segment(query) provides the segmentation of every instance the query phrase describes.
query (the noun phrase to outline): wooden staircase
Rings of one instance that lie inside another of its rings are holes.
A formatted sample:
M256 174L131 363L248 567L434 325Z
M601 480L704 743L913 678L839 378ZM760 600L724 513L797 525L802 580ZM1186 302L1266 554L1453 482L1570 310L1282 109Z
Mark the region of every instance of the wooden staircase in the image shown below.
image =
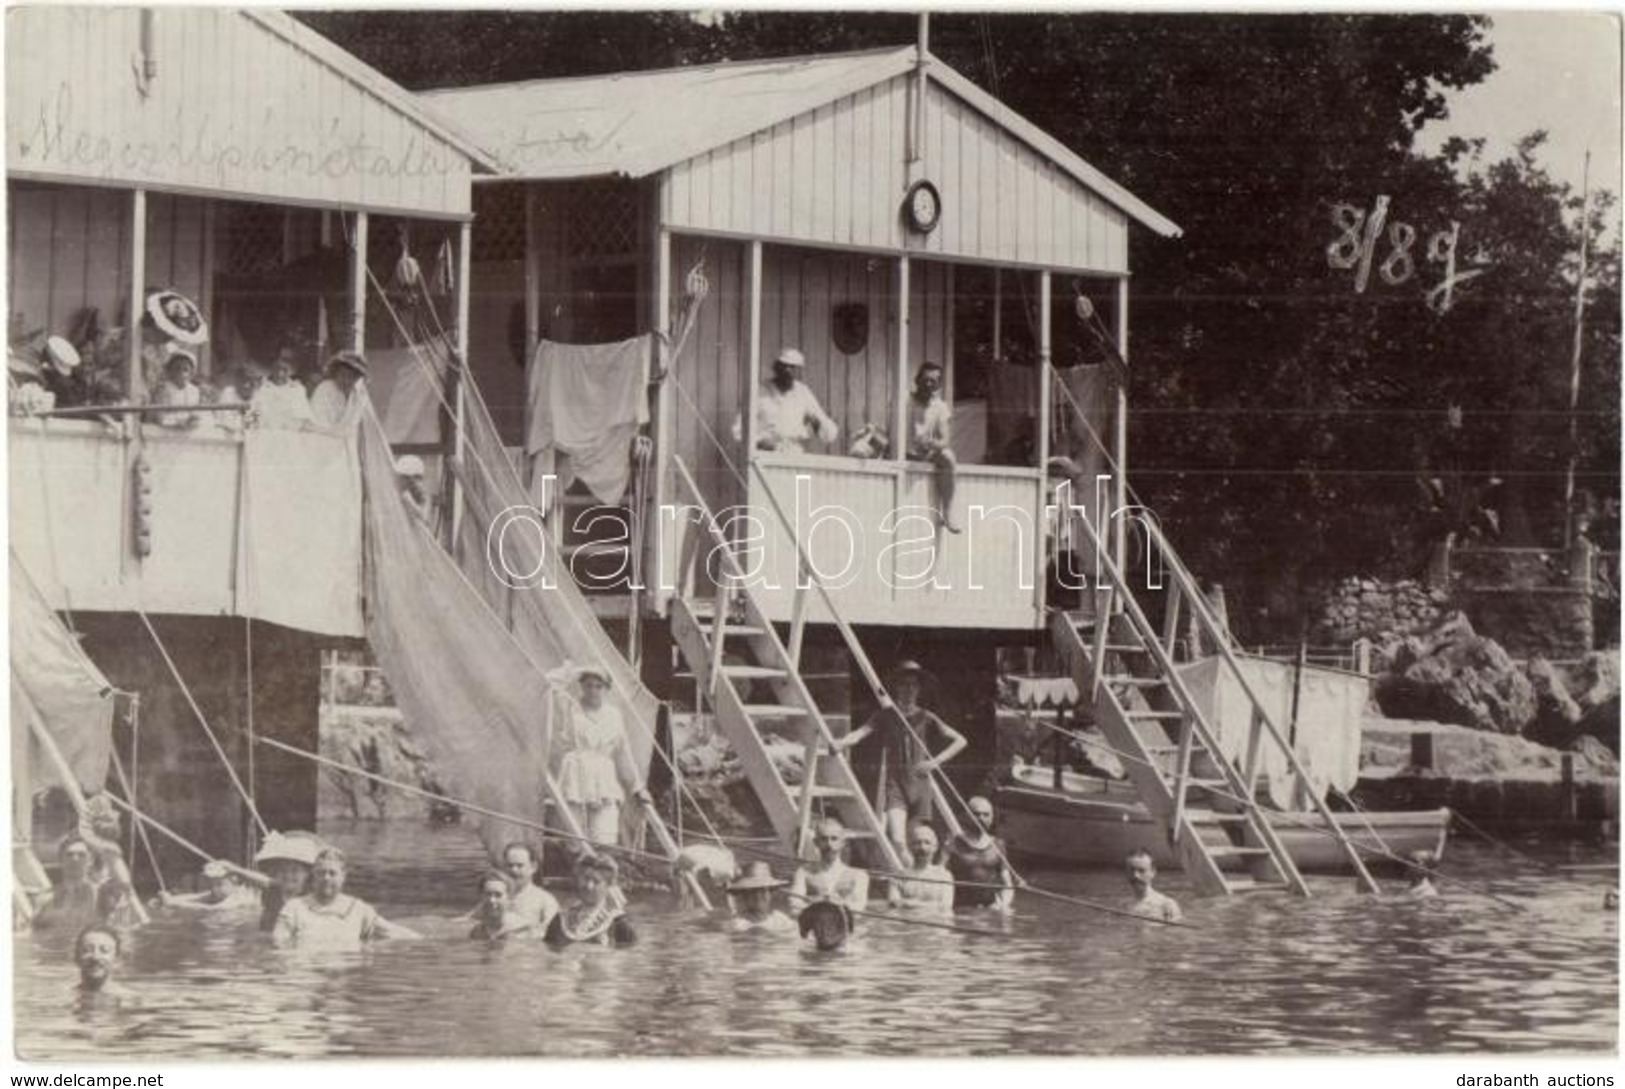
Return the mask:
M1314 809L1301 815L1339 840L1361 880L1375 892L1376 887L1355 849L1311 785L1307 773L1230 651L1228 632L1213 614L1194 581L1154 524L1144 523L1147 545L1171 577L1161 631L1153 626L1097 531L1080 512L1074 512L1074 524L1099 558L1092 610L1053 612L1050 631L1055 648L1068 665L1081 702L1093 707L1096 724L1119 755L1143 805L1159 823L1199 894L1223 895L1258 890L1288 890L1307 897L1310 891L1268 818L1269 807L1258 800L1258 773L1264 748L1272 745L1285 753L1296 780L1294 796L1311 799ZM1202 637L1218 649L1221 674L1235 682L1252 706L1247 745L1239 760L1225 756L1206 712L1181 679L1174 653L1181 605L1187 605Z
M670 620L673 637L736 754L779 839L799 857L805 856L811 823L825 812L838 813L852 840L867 842L874 864L896 872L905 868L884 833L884 823L866 799L846 754L837 748L831 726L813 698L799 670L801 640L807 614L801 590L787 646L752 596L733 542L725 536L682 460L674 459L676 479L701 517L699 547L685 550L681 593L671 601ZM787 781L769 752L769 740L775 736L801 746L804 767L799 781ZM703 557L710 554L720 567L713 590L705 585ZM859 665L878 687L872 668L858 647ZM770 690L771 698L756 694L762 687ZM849 637L851 630L836 622Z

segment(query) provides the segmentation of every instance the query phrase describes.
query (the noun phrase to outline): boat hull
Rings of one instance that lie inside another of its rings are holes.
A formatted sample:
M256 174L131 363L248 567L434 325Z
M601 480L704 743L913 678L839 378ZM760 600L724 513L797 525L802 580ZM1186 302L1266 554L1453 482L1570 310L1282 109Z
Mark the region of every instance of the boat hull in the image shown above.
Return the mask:
M1126 783L1090 779L1093 788L1072 789L1076 777L1068 774L1066 789L1020 782L1002 787L995 794L1000 831L1015 856L1082 867L1119 866L1132 851L1146 850L1161 868L1179 867L1178 859L1157 824ZM1340 827L1374 869L1388 855L1403 856L1422 849L1442 856L1451 813L1448 809L1409 812L1336 813ZM1284 812L1271 814L1271 824L1300 871L1313 873L1352 873L1352 866L1341 846L1313 813ZM1216 846L1222 843L1223 832L1215 829L1207 835Z

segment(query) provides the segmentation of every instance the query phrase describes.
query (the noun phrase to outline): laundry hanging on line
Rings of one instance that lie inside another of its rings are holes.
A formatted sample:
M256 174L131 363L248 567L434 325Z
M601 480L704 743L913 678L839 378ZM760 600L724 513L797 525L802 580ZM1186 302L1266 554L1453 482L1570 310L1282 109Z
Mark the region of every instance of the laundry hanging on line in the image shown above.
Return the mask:
M652 344L649 334L610 344L575 345L544 341L539 344L531 370L529 396L530 422L525 447L535 469L549 450L568 456L553 467L561 495L578 477L601 503L619 504L625 494L631 478L630 448L641 427L649 423L647 390Z

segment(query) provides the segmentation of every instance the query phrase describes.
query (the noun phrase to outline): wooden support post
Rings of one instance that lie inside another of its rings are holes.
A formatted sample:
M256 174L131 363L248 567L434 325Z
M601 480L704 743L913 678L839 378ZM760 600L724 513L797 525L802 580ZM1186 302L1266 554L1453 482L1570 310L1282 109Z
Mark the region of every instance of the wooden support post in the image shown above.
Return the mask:
M138 188L131 192L130 256L131 274L129 294L127 300L127 377L128 401L133 404L145 403L145 380L142 355L142 318L144 313L146 289L145 272L147 208L147 192ZM133 428L138 435L142 429L137 422Z
M645 554L645 568L654 572L651 599L656 613L664 613L668 601L666 572L678 563L679 583L686 577L680 557L698 531L684 519L676 524L678 540L670 542L678 551L668 553L660 513L672 499L671 468L676 432L676 407L674 401L674 384L680 379L670 373L657 387L655 409L653 503L650 509L655 519L655 528L639 546L649 549ZM672 235L663 226L655 232L653 312L650 319L659 344L669 347L671 334ZM662 346L660 359L663 368L675 365L666 348ZM664 188L667 183L662 178L659 208L665 209Z
M1412 773L1421 772L1432 772L1434 765L1434 735L1430 733L1411 733L1410 738L1410 769Z
M1119 513L1127 508L1127 433L1128 402L1125 373L1123 384L1118 387L1115 406L1113 443L1114 477L1114 509ZM1120 355L1126 365L1129 359L1128 280L1124 277L1117 280L1116 340ZM1114 546L1115 560L1119 570L1127 571L1126 517L1120 515L1115 519Z
M763 245L760 239L753 239L750 244L747 291L748 319L749 324L747 349L748 371L747 398L743 431L745 446L744 456L747 461L754 457L757 443L757 407L763 368L761 334L762 316L763 262ZM748 493L750 485L748 480L745 485Z
M522 362L524 407L523 412L523 436L529 436L532 410L530 392L530 385L535 358L540 339L541 309L541 255L538 237L540 210L535 185L526 182L523 195L525 214L524 301L525 311L525 333ZM528 456L521 455L523 462L521 476L528 490L531 486L530 461Z
M799 668L807 620L807 615L811 594L811 576L798 567L797 584L793 600L792 616L787 651L792 668Z
M907 431L908 417L909 375L910 273L910 259L906 255L898 257L897 294L896 359L894 371L891 438L893 458L900 463L906 462L908 439Z
M1572 823L1578 820L1578 798L1575 779L1575 757L1573 752L1563 752L1560 757L1560 790L1559 803L1561 820Z
M1036 465L1039 478L1038 510L1042 510L1045 500L1046 467L1050 457L1051 444L1052 360L1052 324L1051 273L1046 269L1039 273L1039 344L1038 389L1039 399L1037 420L1038 436ZM1035 616L1042 621L1046 586L1046 536L1042 529L1035 529L1033 545Z
M365 338L368 259L368 212L359 211L354 214L351 261L350 336L350 348L358 353L365 353Z
M467 472L466 441L466 390L469 366L468 362L470 289L472 222L465 220L460 226L458 241L457 300L453 366L457 373L454 407L454 460L459 469ZM460 538L465 504L463 483L455 473L451 475L452 485L450 528L450 545L455 549Z
M1165 600L1163 631L1163 645L1170 658L1178 658L1175 652L1178 636L1178 628L1182 602L1182 592L1181 585L1176 579L1168 590Z
M1248 805L1256 801L1256 782L1262 755L1263 718L1260 709L1255 706L1251 719L1247 744L1245 754L1243 780L1243 793Z

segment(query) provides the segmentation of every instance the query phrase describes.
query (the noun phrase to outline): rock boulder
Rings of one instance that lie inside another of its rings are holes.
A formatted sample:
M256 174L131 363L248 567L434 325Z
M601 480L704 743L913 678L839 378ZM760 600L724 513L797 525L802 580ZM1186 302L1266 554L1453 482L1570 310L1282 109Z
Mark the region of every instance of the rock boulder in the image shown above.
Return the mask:
M1430 719L1503 734L1520 734L1536 715L1536 696L1532 684L1498 643L1477 634L1463 615L1454 612L1425 636L1410 636L1395 647L1387 671L1379 675L1374 686L1374 696L1384 715L1397 718Z

